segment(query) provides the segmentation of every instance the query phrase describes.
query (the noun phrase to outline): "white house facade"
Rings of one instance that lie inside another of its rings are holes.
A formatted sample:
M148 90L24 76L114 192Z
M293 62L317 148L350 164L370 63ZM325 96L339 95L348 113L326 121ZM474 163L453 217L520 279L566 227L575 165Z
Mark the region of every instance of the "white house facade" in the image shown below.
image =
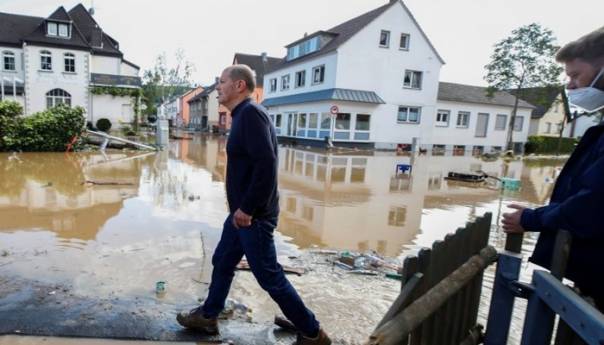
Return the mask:
M80 106L85 109L88 121L95 123L101 116L110 119L114 125L133 121L136 107L136 90L140 89L139 67L124 59L118 42L104 32L83 5L79 4L68 12L62 6L46 18L0 13L0 52L2 61L0 95L4 99L13 99L23 105L25 114L29 115L62 103L72 106Z
M380 149L394 149L414 146L427 149L437 145L455 145L492 147L505 146L498 135L491 137L489 131L485 137L468 138L465 131L455 129L452 136L461 140L451 140L451 134L437 125L438 110L442 107L438 98L440 69L445 63L402 1L391 0L388 4L325 31L318 31L286 46L287 56L267 73L264 78L265 98L263 104L268 110L280 137L286 140L304 141L319 143L327 137L337 145L368 146ZM499 105L486 102L485 109L478 110L480 103L466 107L476 113L492 113L494 123L496 113L504 110L487 108ZM519 142L526 142L527 124L513 138ZM453 111L453 105L444 104ZM512 110L506 109L505 113L510 114ZM527 104L528 112L533 107Z

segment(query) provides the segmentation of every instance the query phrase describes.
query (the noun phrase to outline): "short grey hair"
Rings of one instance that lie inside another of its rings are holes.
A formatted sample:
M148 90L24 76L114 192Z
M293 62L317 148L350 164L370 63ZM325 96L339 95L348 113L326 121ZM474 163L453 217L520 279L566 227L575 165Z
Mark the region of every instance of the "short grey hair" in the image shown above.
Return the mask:
M255 74L253 70L249 66L242 64L237 64L227 68L228 74L231 80L236 81L241 80L246 83L246 87L249 92L254 92L256 85L255 78Z

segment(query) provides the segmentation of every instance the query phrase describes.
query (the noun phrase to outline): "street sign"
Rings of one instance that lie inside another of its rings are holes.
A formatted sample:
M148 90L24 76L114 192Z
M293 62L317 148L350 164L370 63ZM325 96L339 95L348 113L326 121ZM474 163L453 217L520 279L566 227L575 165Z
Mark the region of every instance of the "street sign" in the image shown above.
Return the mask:
M337 105L333 105L330 109L330 113L333 115L337 115L339 113L339 109Z

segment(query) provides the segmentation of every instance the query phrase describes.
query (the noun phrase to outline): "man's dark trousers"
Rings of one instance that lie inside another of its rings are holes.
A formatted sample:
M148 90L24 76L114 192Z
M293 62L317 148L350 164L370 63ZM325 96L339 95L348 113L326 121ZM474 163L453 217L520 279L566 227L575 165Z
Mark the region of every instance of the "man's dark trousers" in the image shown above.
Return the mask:
M236 229L232 223L232 216L228 216L224 224L222 235L212 259L213 269L212 278L208 296L202 308L205 318L216 318L223 309L233 279L236 266L240 261L244 254L256 279L262 288L267 291L280 308L284 314L303 334L312 336L319 333L319 324L314 315L304 304L297 292L286 278L281 266L277 261L276 251L273 238L273 232L276 226L277 220L253 220L252 226Z

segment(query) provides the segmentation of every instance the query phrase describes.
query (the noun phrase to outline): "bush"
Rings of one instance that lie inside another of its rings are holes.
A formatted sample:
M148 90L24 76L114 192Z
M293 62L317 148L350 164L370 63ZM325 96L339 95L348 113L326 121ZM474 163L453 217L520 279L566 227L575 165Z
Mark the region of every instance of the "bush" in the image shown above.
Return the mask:
M540 136L529 136L528 141L525 145L525 153L528 154L532 153L541 154L553 154L558 153L558 147L560 138L556 137ZM560 147L560 153L571 153L574 149L577 143L577 139L571 138L561 138Z
M5 151L6 149L5 138L15 131L21 119L19 116L23 114L23 109L21 105L16 102L12 101L0 101L0 151Z
M107 132L111 129L112 125L111 121L109 119L105 118L101 118L96 122L96 126L100 131Z
M59 105L55 107L26 117L18 117L14 119L10 132L4 135L4 145L3 150L16 151L65 151L67 146L72 140L74 136L80 136L84 128L85 122L84 109L80 107L71 108L65 105Z

